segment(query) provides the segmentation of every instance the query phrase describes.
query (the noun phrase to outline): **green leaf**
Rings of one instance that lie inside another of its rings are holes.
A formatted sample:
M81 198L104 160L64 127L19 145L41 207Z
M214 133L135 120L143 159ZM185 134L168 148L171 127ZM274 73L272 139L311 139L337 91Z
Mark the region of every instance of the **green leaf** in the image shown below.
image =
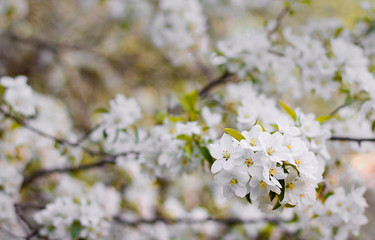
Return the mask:
M238 141L241 141L242 139L246 139L245 138L238 130L230 128L222 128L224 131Z
M335 38L339 37L339 36L343 30L343 27L339 27L341 28L336 29L334 36Z
M177 136L176 139L185 141L190 142L192 141L192 139L189 135L183 134L181 134Z
M169 115L168 120L174 123L181 122L179 121L183 121L186 120L182 117L170 116Z
M195 121L193 120L197 120L198 116L197 115L198 111L196 109L196 104L199 97L199 93L198 90L194 90L193 92L187 94L183 97L180 100L182 106L188 111L190 120Z
M22 127L22 125L16 122L13 122L10 127L11 130L14 130L18 128Z
M345 101L344 106L348 106L355 102L355 99L349 96L345 99Z
M95 113L107 113L110 111L108 109L101 107L103 108L99 108L95 110Z
M193 150L193 146L192 146L191 142L187 142L185 145L184 150L186 154L186 155L190 160L192 155Z
M282 187L281 189L281 193L279 195L278 201L279 199L279 201L283 201L285 194L285 180L279 180L279 184L280 183Z
M295 122L297 119L297 117L295 111L287 105L279 101L278 102L285 112L292 117L292 118Z
M279 131L279 128L277 124L271 124L271 126L275 128L276 131Z
M270 201L273 201L274 197L275 199L276 193L272 191L271 191L270 190L269 195Z
M373 121L372 124L371 128L374 133L375 127L375 121Z
M293 204L286 203L284 206L287 208L293 208L297 205L291 205Z
M316 118L315 120L319 122L321 124L333 118L335 116L333 115L329 115L327 116L321 116Z
M254 126L257 125L259 125L262 129L263 132L267 132L266 131L263 125L262 124L260 119L258 117L254 125Z
M79 237L81 229L82 229L81 223L77 220L75 220L72 225L71 228L71 235L72 239L75 239Z
M272 209L273 210L275 210L279 208L280 206L281 208L280 200L278 199L276 203Z
M245 196L247 200L251 205L252 203L252 201L250 197L250 196L249 192L248 194L245 195L247 196Z
M199 147L199 149L204 158L208 161L210 165L212 165L214 161L214 159L211 155L207 147L203 146L204 147Z
M322 199L323 203L327 200L327 198L331 196L332 195L334 195L334 192L327 192L323 197Z
M297 2L304 4L311 5L311 0L300 0Z

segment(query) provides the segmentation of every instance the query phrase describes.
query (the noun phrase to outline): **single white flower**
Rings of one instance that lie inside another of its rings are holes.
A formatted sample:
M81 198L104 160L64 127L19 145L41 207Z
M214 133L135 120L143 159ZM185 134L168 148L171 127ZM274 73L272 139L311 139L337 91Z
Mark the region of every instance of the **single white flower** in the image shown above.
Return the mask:
M230 170L234 165L235 160L243 155L243 149L238 146L234 147L233 140L233 139L230 135L226 134L224 134L220 140L220 144L211 144L210 147L210 152L211 154L216 160L212 165L211 169L212 173L216 173L223 169L228 170Z

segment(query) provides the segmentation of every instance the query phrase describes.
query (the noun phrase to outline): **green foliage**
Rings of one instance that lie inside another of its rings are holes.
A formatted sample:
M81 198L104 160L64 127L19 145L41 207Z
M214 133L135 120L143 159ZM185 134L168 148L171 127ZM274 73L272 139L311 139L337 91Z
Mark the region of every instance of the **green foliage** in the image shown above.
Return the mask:
M241 141L242 139L246 139L245 138L238 130L230 128L222 128L224 131L238 141Z
M321 116L316 118L315 120L319 122L321 124L333 118L335 116L331 115L327 115L329 116Z
M181 104L185 109L188 113L189 119L190 121L194 121L198 119L198 114L199 112L196 107L197 102L199 97L199 93L198 90L194 90L193 92L187 94L181 98L180 97L180 102Z
M295 112L292 108L285 104L279 101L278 102L285 112L295 121L297 120L297 117Z

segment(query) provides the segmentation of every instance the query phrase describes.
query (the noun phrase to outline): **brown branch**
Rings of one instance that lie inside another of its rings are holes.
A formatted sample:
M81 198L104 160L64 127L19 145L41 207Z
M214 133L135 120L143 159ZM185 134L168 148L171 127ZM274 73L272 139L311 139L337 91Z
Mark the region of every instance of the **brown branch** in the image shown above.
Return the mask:
M63 138L55 136L52 135L36 128L32 126L26 121L0 108L0 113L1 113L6 117L12 120L21 125L27 129L39 135L52 140L56 142L57 143L73 147L78 147L80 148L87 153L92 156L96 155L99 156L109 156L112 155L104 152L98 151L97 151L90 149L82 145L80 140L76 141L78 142L73 142Z
M74 167L63 167L59 168L47 169L37 170L30 174L29 176L25 177L21 185L21 188L25 187L30 184L35 180L42 177L48 176L55 173L68 173L75 172L83 170L87 170L100 167L111 164L115 164L115 160L117 155L113 155L115 156L111 156L106 159L96 162L97 163L86 164Z
M274 27L268 31L267 36L269 40L273 34L280 28L283 20L292 9L292 6L295 1L293 0L289 2L287 2L287 4L280 12L277 16L275 22L276 20Z
M199 224L212 221L218 223L226 225L230 225L247 224L260 222L262 221L274 223L276 225L283 221L281 219L273 218L250 219L244 219L232 217L226 218L221 218L209 217L201 219L183 218L169 219L171 218L158 217L151 219L139 219L130 221L123 219L120 217L115 217L114 220L118 223L125 225L133 226L137 226L141 224L154 224L160 222L167 224L176 224L180 223L191 224Z
M220 85L225 83L233 74L232 74L227 71L226 72L215 80L210 82L206 85L199 91L199 95L200 97L204 97L214 88Z
M357 142L359 144L361 144L363 142L375 142L375 138L356 138L346 137L333 136L327 140L334 141L342 141Z

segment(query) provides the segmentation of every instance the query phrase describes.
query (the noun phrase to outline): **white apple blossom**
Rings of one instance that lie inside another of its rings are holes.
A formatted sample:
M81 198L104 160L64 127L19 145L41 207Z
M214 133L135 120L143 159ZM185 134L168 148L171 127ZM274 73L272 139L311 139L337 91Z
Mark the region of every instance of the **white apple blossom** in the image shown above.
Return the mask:
M19 76L14 78L8 77L4 77L0 78L0 84L6 88L4 96L4 100L12 107L14 111L26 116L30 116L36 114L35 107L35 100L33 97L33 91L31 87L27 83L27 77L23 76Z

